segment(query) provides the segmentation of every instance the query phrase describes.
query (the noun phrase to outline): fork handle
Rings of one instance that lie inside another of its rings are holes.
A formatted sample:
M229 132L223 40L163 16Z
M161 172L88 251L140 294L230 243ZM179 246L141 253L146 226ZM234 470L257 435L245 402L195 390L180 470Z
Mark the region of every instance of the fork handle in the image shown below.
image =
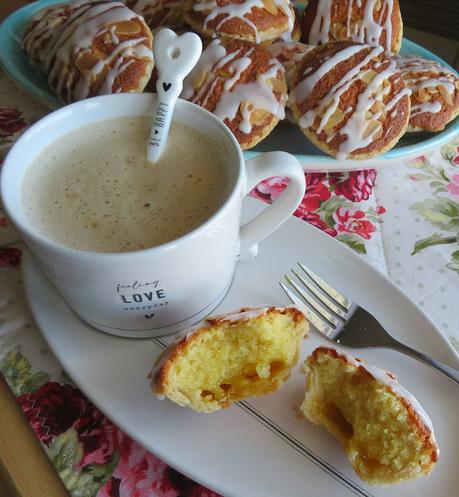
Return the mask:
M453 381L457 384L459 384L459 370L458 370L443 363L428 356L405 345L404 344L394 340L393 345L389 345L390 348L397 350L410 356L438 371Z

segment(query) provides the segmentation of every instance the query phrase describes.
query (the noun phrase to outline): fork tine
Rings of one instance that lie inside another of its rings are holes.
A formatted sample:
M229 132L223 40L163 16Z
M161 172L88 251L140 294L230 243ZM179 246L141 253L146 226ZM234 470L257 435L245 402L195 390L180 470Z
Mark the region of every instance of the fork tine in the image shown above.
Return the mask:
M334 328L335 328L342 323L331 313L327 309L311 296L293 280L289 276L285 276L287 283L296 290L302 300L306 303L324 320Z
M332 334L334 330L331 326L324 321L321 317L313 311L296 295L283 283L279 282L281 287L293 304L299 307L301 311L305 314L310 323L322 333L328 336Z
M340 293L335 289L310 270L302 263L298 262L299 267L303 270L308 277L315 283L322 292L339 306L340 306L343 311L347 312L352 305L352 301Z
M340 305L336 304L333 300L328 297L322 292L317 289L316 286L308 282L303 276L293 269L292 270L293 274L297 277L300 282L307 288L309 292L315 296L320 302L328 310L343 322L345 321L346 312L342 308Z

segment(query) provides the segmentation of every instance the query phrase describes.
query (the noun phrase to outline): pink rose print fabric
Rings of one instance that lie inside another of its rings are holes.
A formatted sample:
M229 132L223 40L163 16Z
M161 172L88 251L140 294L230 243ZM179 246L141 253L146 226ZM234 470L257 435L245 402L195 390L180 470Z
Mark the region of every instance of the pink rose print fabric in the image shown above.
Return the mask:
M8 266L19 267L21 260L21 255L22 253L20 249L13 247L0 247L0 268Z
M9 108L0 108L0 139L5 139L9 138L20 131L24 129L27 125L26 121L22 118L22 113L15 109Z
M377 174L375 170L366 170L343 173L305 173L306 187L305 195L294 215L338 239L360 253L366 253L365 242L371 239L376 230L376 224L381 222L381 217L385 212L385 208L380 206L376 209L362 205L360 209L354 204L361 204L371 197L375 184ZM252 191L251 196L269 203L275 200L288 185L289 179L281 176L263 181Z
M93 495L99 497L220 497L218 494L192 481L171 468L155 456L144 449L121 431L91 403L81 391L72 385L48 381L35 390L18 396L16 400L22 409L37 437L44 445L57 468L62 457L67 461L61 475L65 483L81 481L81 485L88 486L87 475L97 475L90 484L94 491ZM19 349L12 354L7 355L0 366L4 372L12 362L29 364ZM34 378L10 378L13 382L32 385L39 378L46 381L47 375L39 372L34 374ZM28 367L22 369L24 376L31 374ZM73 462L69 476L69 459ZM81 489L78 484L72 488L77 494L76 489Z
M452 175L449 183L446 187L447 191L451 194L459 197L459 174L456 174Z

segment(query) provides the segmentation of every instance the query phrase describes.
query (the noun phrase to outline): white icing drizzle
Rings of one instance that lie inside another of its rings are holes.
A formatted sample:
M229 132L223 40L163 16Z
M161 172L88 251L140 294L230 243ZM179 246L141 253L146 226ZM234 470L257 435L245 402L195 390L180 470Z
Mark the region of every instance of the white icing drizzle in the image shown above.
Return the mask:
M225 322L235 323L238 322L243 322L263 316L265 316L269 311L273 310L276 312L284 312L290 309L298 311L303 315L301 309L294 305L282 307L275 306L247 307L235 312L227 312L229 313L214 316L210 316L199 323L184 331L178 341L181 341L184 337L187 339L202 328L206 328L214 325L215 321L219 324Z
M114 25L109 29L110 37L111 35L111 40L114 45L116 45L119 43L119 39L116 34L116 25Z
M331 17L331 7L333 0L318 0L316 14L310 29L308 43L312 45L317 45L325 43L329 40L329 36Z
M286 77L289 88L293 77L294 72L298 63L304 56L307 53L313 48L300 42L291 42L279 41L272 44L267 47L271 54L281 62L285 68L286 72Z
M406 86L413 91L411 117L424 113L438 113L442 109L442 105L440 101L436 100L432 102L418 102L416 98L416 92L425 88L439 88L448 93L453 103L459 79L453 72L435 61L428 60L415 56L394 56L392 57L401 73ZM440 98L444 99L443 94Z
M342 49L326 60L312 73L307 73L293 91L291 96L296 103L304 101L323 77L337 65L363 50L370 50L362 60L347 71L322 99L318 101L315 107L305 112L299 119L299 125L304 128L311 127L318 115L323 114L316 132L320 133L339 106L341 96L359 79L361 79L365 71L363 69L368 63L384 51L383 47L370 47L366 45L358 45ZM366 134L367 128L370 122L366 114L376 102L381 102L386 94L390 91L390 87L379 90L385 80L396 74L396 66L394 61L385 61L387 67L375 75L358 97L355 109L346 109L347 120L337 133L347 138L340 144L337 154L337 159L346 159L353 152L361 148L365 148L373 142L376 136L380 131L382 126L380 122L370 133ZM404 97L410 95L411 91L405 88L400 91L379 111L372 115L371 120L378 120L384 112L388 112ZM336 135L332 134L326 138L327 143L331 142Z
M430 432L432 441L438 456L439 450L435 437L432 421L427 414L417 399L409 392L395 379L385 370L376 366L371 365L364 361L356 358L341 350L334 349L338 355L344 358L356 367L365 369L374 379L388 387L397 397L402 398L411 406L425 426Z
M270 61L271 67L267 72L259 74L256 80L252 82L238 85L231 87L231 90L223 93L213 113L222 120L229 119L230 121L235 118L237 112L242 102L250 103L244 107L242 114L243 118L239 124L239 128L242 132L247 134L251 132L252 126L250 119L252 112L256 109L263 109L280 119L284 119L285 115L285 99L277 100L269 83L270 78L275 78L279 70L283 71L283 67L275 58Z
M34 27L28 31L22 42L22 48L27 52L29 56L36 60L43 61L47 53L46 48L49 40L58 27L65 22L71 13L83 6L88 4L88 0L75 0L71 3L56 4L50 7L41 9L32 16L29 25L36 23Z
M285 111L286 97L281 98L278 102L269 79L277 77L279 71L284 72L283 66L275 59L269 60L270 67L266 72L258 74L256 80L248 83L238 83L242 73L252 64L250 57L254 49L250 49L245 55L241 56L242 49L227 54L226 50L219 40L214 40L203 53L198 63L188 77L185 79L181 96L186 99L205 107L209 98L213 93L215 86L223 79L213 72L224 66L231 72L232 76L224 81L223 91L213 113L223 122L226 118L230 121L234 119L239 109L241 109L242 120L239 124L240 131L246 134L252 131L251 115L257 109L265 110L280 119L285 118ZM203 80L198 89L194 89L194 83L202 79L203 75L207 75L207 79ZM242 102L247 104L241 107Z
M283 64L289 64L296 65L303 57L307 53L313 48L300 42L294 42L296 41L288 42L284 41L280 41L272 44L267 47L271 54L276 58Z
M124 58L120 57L116 61L105 77L104 83L101 86L98 91L98 95L111 94L113 91L113 84L116 78L133 63L136 62L132 58L127 61L126 62ZM105 59L103 62L105 64L110 62L114 58L119 54L115 50L111 55L109 59ZM126 56L134 55L136 50L139 46L135 44L132 48L131 52L127 51L125 53ZM74 92L78 99L84 98L88 95L79 98L78 93L77 87ZM86 87L83 87L83 93L86 89ZM124 50L125 46L123 46L121 50ZM99 64L103 63L101 61ZM122 44L118 46L122 46Z
M444 66L435 61L429 60L413 55L393 55L392 57L396 62L398 67L403 74L410 73L417 73L432 72L442 74L444 73L454 75L454 73Z
M118 2L79 0L73 3L67 19L61 24L57 30L48 29L47 49L42 60L43 65L42 70L48 74L48 80L62 101L68 101L79 100L87 97L90 93L92 83L108 67L109 69L97 94L113 93L112 85L116 78L136 59L147 59L152 66L152 51L142 43L147 39L141 33L137 36L121 42L115 32L117 23L134 19L141 19L122 3ZM107 58L101 59L90 69L79 72L73 65L81 52L91 49L93 40L107 32L115 47ZM30 33L24 41L24 46L40 43L44 35L44 29L43 24L49 16L48 12L42 19L37 27L37 38ZM125 60L132 57L130 61Z
M424 113L433 113L431 114L438 113L442 109L442 105L439 101L436 101L432 102L427 102L419 103L412 105L411 112L411 116L413 116Z
M347 135L347 139L341 143L338 151L336 155L337 159L346 159L350 154L358 149L366 147L372 143L382 127L381 123L376 127L365 137L364 135L368 125L369 121L366 116L366 112L371 108L374 102L381 101L386 92L382 91L374 97L372 94L393 71L394 67L389 66L386 70L378 74L371 82L363 92L359 95L356 108L351 116L339 132L343 135ZM383 109L373 115L372 120L377 120L384 113L389 111L403 98L411 95L411 91L406 88L402 88L389 102L384 105Z
M194 95L194 82L201 79L203 75L211 73L214 66L226 56L226 50L219 40L215 40L209 44L202 54L197 64L183 82L183 89L181 95L182 98L189 100ZM204 83L199 87L199 91L204 91L206 87ZM198 93L193 101L196 101L200 99L201 95Z
M203 25L206 30L209 23L218 16L223 15L223 19L213 28L217 31L228 21L235 18L239 19L253 30L257 44L260 42L260 38L258 28L254 22L248 18L253 8L266 9L263 0L245 0L240 3L234 3L230 0L225 4L219 5L218 0L197 0L193 6L193 11L206 14ZM288 27L287 32L289 33L293 30L294 22L294 14L291 8L290 0L273 0L276 7L287 17L288 23Z
M237 312L231 312L221 315L213 317L209 317L208 320L215 319L222 323L222 321L233 322L248 321L248 320L257 318L257 317L266 315L270 307L265 307L251 308L249 307ZM279 311L285 310L285 308L277 307L274 310Z
M391 52L392 28L392 17L394 6L393 0L381 0L381 4L379 12L379 18L375 20L375 8L379 0L355 0L355 4L358 9L364 8L362 18L355 27L352 24L352 17L354 6L354 0L347 0L346 23L346 37L354 41L374 45L380 45L383 31L386 33L384 48ZM317 11L310 30L309 37L309 43L313 45L322 44L330 40L330 35L332 4L341 0L319 0L317 4Z
M302 95L309 94L315 86L323 77L327 73L340 63L347 60L358 53L362 51L362 49L367 48L360 45L353 45L337 52L332 57L326 58L319 68L301 81L296 87L294 91L296 101L300 101L303 100L297 96ZM380 47L373 50L374 55L378 54L383 50ZM366 57L367 61L364 63L368 63L372 57ZM365 64L359 64L359 68Z
M134 12L142 16L151 27L162 26L170 23L174 23L180 19L184 7L183 0L123 0ZM162 17L158 21L155 26L152 26L152 22L155 17L160 11L164 12Z

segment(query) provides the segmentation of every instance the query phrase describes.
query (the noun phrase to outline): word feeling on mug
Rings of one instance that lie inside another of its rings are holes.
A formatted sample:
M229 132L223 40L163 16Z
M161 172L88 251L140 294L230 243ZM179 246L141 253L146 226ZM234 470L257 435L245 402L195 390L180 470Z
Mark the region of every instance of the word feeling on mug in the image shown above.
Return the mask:
M116 290L122 302L124 310L128 311L139 310L143 310L143 311L165 306L169 305L164 288L162 288L160 279L150 282L140 282L136 280L134 282L126 284L117 283ZM144 317L148 319L153 317L154 314L148 314Z

